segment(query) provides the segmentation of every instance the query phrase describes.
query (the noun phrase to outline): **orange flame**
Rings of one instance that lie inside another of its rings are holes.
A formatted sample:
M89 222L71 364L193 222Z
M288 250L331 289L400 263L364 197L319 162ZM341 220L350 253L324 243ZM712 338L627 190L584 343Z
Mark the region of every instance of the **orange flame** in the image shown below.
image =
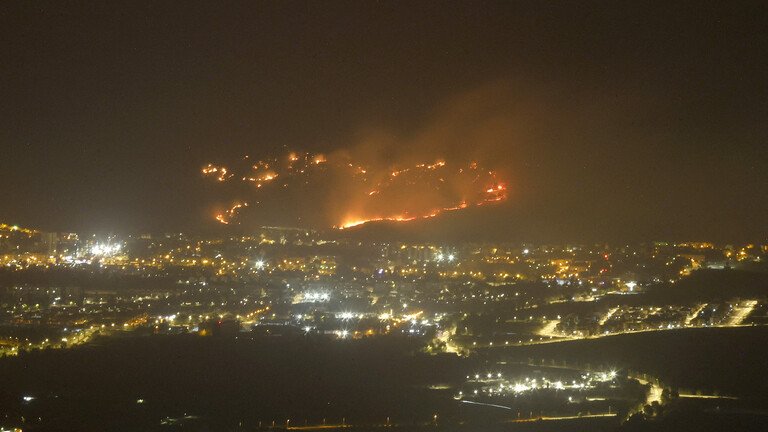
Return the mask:
M290 152L286 159L278 158L249 162L244 172L238 174L238 179L254 184L256 190L266 189L278 177L286 179L271 187L289 188L298 178L306 186L315 178L313 173L329 173L336 181L346 175L348 180L346 200L335 206L346 215L335 228L344 229L376 221L404 222L435 217L440 214L501 201L507 198L506 184L497 181L497 173L481 168L475 160L459 167L448 167L448 162L436 158L433 163L423 163L407 166L373 168L359 165L348 159L328 158L322 154L315 154ZM228 168L220 165L209 164L202 168L203 175L221 182L229 181L234 175ZM216 215L215 219L220 223L228 225L240 215L247 202L237 202L230 208ZM344 212L344 207L357 209ZM330 215L331 220L335 219L335 215Z

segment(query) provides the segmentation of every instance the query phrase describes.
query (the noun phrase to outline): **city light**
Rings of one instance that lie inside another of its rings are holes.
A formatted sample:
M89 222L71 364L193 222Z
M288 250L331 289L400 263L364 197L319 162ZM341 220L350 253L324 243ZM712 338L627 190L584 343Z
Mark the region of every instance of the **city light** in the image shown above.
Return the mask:
M112 256L117 254L121 251L122 247L120 244L98 243L90 247L90 254L96 256L101 256L105 257Z

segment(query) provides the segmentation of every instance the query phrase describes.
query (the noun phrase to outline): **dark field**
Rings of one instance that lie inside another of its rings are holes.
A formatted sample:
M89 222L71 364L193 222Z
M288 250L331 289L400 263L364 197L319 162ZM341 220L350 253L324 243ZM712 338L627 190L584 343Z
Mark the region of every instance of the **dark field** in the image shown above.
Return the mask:
M697 329L643 333L561 343L484 350L477 356L462 358L451 355L428 355L420 352L423 340L396 337L343 341L315 337L273 338L174 336L144 336L102 339L91 345L65 350L38 351L0 360L0 416L9 419L25 417L25 431L255 430L272 426L285 427L288 418L291 426L326 423L356 425L356 430L371 430L389 421L403 430L433 428L434 414L438 414L438 429L515 431L650 430L761 430L768 422L765 415L768 359L765 343L754 343L768 340L768 328L744 327L731 329ZM619 426L616 418L518 423L499 423L505 413L458 404L452 397L468 374L499 362L529 361L552 361L638 371L659 377L665 385L682 391L739 396L740 400L723 402L682 400L662 419Z
M156 430L164 417L200 416L184 422L216 424L215 431L239 427L256 428L261 421L265 427L273 422L284 425L288 418L295 424L311 424L347 422L353 424L385 423L388 415L392 423L407 424L429 422L435 412L448 416L454 403L450 390L427 389L432 384L452 384L463 378L467 360L452 356L429 356L417 352L422 341L402 338L389 338L344 342L315 338L263 338L252 340L242 338L207 338L195 336L153 336L104 341L100 344L72 349L29 353L19 357L0 359L0 374L3 384L0 390L0 415L25 415L31 430ZM34 400L24 403L24 395L35 396Z

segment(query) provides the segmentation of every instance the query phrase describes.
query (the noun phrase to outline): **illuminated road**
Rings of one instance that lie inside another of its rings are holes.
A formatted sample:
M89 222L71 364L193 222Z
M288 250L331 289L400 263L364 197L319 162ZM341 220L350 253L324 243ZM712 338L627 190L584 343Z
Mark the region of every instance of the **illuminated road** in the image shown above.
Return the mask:
M609 310L599 321L599 325L602 326L620 309L617 307L615 307L610 309Z
M512 410L512 408L507 406L477 402L466 400L462 400L461 402L463 403L475 405L485 406L503 409L510 410Z
M47 339L39 343L34 344L30 343L26 345L21 345L9 347L0 350L0 358L4 355L9 356L13 356L18 355L19 350L44 349L70 348L90 342L96 334L106 334L106 329L93 326L89 328L83 329L79 332L71 334L66 338L62 338L61 341L51 341Z
M560 320L551 320L546 322L544 326L536 332L537 335L552 338L560 338L569 337L555 331L556 327L560 322Z
M460 347L453 342L452 338L455 334L458 327L455 325L451 327L443 330L438 333L435 338L436 339L441 342L445 344L445 351L449 353L460 353Z
M538 417L527 419L516 419L506 421L509 423L522 423L542 421L553 421L574 420L581 419L598 418L611 417L615 417L618 415L615 413L604 413L602 414L591 414L575 416L560 416L552 417L548 416Z
M691 322L702 312L707 305L707 303L703 303L695 310L689 315L686 317L685 324L686 326L690 326Z
M608 417L614 417L618 414L609 412L609 413L596 414L561 416L541 416L522 419L512 419L504 421L507 423L522 423L542 421L557 421L581 419ZM498 408L508 410L512 410L512 408L507 406L477 402L465 400L461 400L462 403Z
M750 300L739 303L734 309L734 314L730 317L728 325L733 326L737 326L741 325L746 318L751 314L757 304L757 300Z
M524 346L545 344L560 343L581 340L597 339L622 335L656 332L678 331L688 329L721 328L733 328L744 327L744 324L724 324L720 325L696 326L677 327L667 328L669 327L635 330L630 330L605 334L597 334L589 336L565 336L561 335L555 336L552 339L532 340L525 342L510 344L497 345L491 344L474 344L463 347L468 350L495 348L502 348L514 346ZM739 317L731 317L729 321L743 321L749 314L756 304L748 308L746 307L740 308ZM750 326L765 326L765 324L754 324Z
M18 356L19 350L44 349L63 349L72 348L89 343L97 336L111 336L118 332L127 331L132 330L138 326L144 324L145 320L137 318L121 326L116 326L112 324L108 326L103 324L101 326L95 325L85 328L80 329L79 331L70 333L67 337L54 341L47 339L37 344L29 343L26 345L21 344L16 346L11 346L0 349L0 357L5 356Z
M737 397L730 396L708 395L685 394L679 394L680 399L681 398L702 399L719 399L736 400L740 399Z

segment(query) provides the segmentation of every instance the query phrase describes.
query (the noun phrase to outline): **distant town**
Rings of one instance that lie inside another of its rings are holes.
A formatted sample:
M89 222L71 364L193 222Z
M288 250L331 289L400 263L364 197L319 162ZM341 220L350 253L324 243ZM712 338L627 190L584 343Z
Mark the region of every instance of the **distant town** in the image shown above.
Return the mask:
M205 238L176 234L98 237L69 233L50 233L4 224L0 225L1 303L0 325L2 353L9 355L33 348L60 348L82 343L94 336L143 329L156 333L197 333L203 335L224 331L276 334L288 332L320 333L339 338L360 338L395 332L434 336L433 349L463 352L481 347L542 343L575 338L591 338L620 333L695 327L766 324L766 305L757 298L740 298L728 301L663 304L623 300L661 294L698 270L748 269L764 267L768 245L717 245L705 242L673 243L659 242L637 245L430 244L368 243L323 238L316 232L294 228L266 227L244 237Z
M106 236L43 232L29 228L2 224L0 236L0 356L13 357L146 336L287 341L318 339L333 343L358 340L411 340L425 354L487 359L466 372L465 382L439 387L462 405L514 411L513 421L588 419L623 422L639 412L648 419L661 414L672 398L732 398L736 397L665 384L660 378L624 365L582 361L578 358L534 356L508 363L505 351L627 334L676 331L691 328L751 327L768 325L768 304L763 287L748 278L729 289L717 278L765 273L768 245L718 245L706 242L656 242L633 245L435 244L362 242L295 228L263 227L250 235L213 238L172 233L160 235ZM161 424L174 427L199 418L167 416ZM22 394L20 412L43 396ZM349 426L345 416L343 422L315 424L324 428ZM259 423L259 428L291 427L285 424ZM384 426L398 425L387 416ZM519 405L509 407L509 397ZM436 415L425 425L439 421Z

